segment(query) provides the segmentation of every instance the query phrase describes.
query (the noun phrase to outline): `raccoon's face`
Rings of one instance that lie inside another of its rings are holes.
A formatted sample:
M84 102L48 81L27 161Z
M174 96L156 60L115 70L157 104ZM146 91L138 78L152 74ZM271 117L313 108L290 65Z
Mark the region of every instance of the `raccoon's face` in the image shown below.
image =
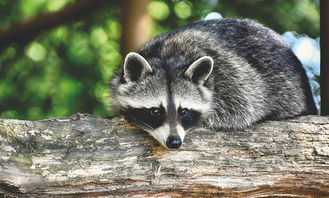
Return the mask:
M178 72L169 71L162 67L153 67L139 54L132 52L127 55L124 64L122 76L114 80L117 84L112 96L114 105L127 119L141 127L151 135L161 144L166 147L173 149L177 149L182 145L186 132L196 125L197 123L209 113L212 100L212 93L204 84L213 70L213 61L211 57L205 56L200 58L193 63L186 69L180 73Z

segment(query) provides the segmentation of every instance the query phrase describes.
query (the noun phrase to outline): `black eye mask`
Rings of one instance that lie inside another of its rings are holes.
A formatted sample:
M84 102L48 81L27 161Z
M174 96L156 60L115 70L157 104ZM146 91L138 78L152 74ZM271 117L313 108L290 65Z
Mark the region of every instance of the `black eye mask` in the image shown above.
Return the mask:
M162 126L166 119L165 109L162 106L158 108L133 108L129 109L122 114L130 121L135 123L140 126L144 128L152 129L152 130L156 129L161 126Z

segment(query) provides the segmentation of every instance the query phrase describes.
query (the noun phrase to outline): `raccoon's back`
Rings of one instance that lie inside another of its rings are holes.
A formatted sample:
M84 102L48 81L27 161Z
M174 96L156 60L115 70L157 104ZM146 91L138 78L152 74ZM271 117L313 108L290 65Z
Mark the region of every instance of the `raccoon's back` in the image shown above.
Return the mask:
M222 44L233 50L237 55L246 59L250 66L255 68L263 78L268 87L266 94L267 95L269 107L272 111L269 117L276 118L281 118L292 117L296 115L311 114L317 114L317 110L313 99L311 90L305 70L302 65L289 46L282 40L281 36L276 33L272 30L250 20L237 20L227 19L218 23L220 27L216 30L219 40L226 41Z

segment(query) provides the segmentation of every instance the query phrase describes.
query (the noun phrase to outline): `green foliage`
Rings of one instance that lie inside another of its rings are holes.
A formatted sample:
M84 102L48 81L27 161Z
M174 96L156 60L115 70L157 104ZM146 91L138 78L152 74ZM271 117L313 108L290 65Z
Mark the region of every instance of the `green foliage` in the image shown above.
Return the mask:
M265 0L252 0L248 1L244 0L191 0L175 1L157 0L158 3L166 4L169 8L170 12L168 17L159 19L155 17L153 18L157 20L155 34L173 29L204 18L209 12L219 12L223 17L242 18L248 18L253 19L269 27L282 34L287 31L294 31L300 34L306 34L314 38L319 37L319 0L277 0L273 1Z
M151 16L155 19L160 21L166 19L170 13L169 7L168 6L165 2L159 1L153 1L149 3L148 7L148 11Z
M9 46L0 53L0 117L35 120L53 117L66 116L79 112L86 112L104 116L110 114L109 101L108 83L122 59L120 52L120 44L121 28L119 15L120 11L119 7L113 6L101 10L79 22L69 25L63 25L44 33L23 47L18 45ZM156 35L204 18L208 13L216 11L220 13L225 17L240 17L253 18L281 33L288 31L295 31L301 34L307 34L313 37L319 37L319 1L307 0L278 0L274 1L258 0L247 1L241 0L232 1L228 0L214 0L182 1L154 0L149 3L148 10L155 23L153 34ZM54 12L59 10L73 0L0 0L0 27L4 27L24 17L36 17L41 13Z
M115 70L116 66L120 64L121 60L119 45L119 40L121 33L121 28L118 22L118 8L114 8L101 11L85 20L68 26L60 26L38 37L23 48L19 46L13 46L6 49L0 54L0 118L13 118L34 120L52 117L67 116L79 112L87 112L105 116L109 114L109 104L108 83ZM1 7L6 5L7 9L19 10L17 12L20 17L3 17L8 24L25 16L35 16L43 12L52 12L60 9L69 1L65 0L58 1L44 0L27 0L19 3L12 4L7 1L0 3Z
M192 14L192 6L193 6L191 2L187 1L179 1L181 2L176 2L174 6L174 11L176 16L182 19L186 19L189 18Z

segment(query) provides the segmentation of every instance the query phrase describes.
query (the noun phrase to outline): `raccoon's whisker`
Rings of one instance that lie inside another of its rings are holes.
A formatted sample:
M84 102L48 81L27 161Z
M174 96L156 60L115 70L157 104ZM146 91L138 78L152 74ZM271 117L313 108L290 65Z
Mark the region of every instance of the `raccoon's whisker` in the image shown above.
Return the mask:
M154 128L153 127L149 125L134 118L133 121L138 125L142 127L144 127L154 130Z

